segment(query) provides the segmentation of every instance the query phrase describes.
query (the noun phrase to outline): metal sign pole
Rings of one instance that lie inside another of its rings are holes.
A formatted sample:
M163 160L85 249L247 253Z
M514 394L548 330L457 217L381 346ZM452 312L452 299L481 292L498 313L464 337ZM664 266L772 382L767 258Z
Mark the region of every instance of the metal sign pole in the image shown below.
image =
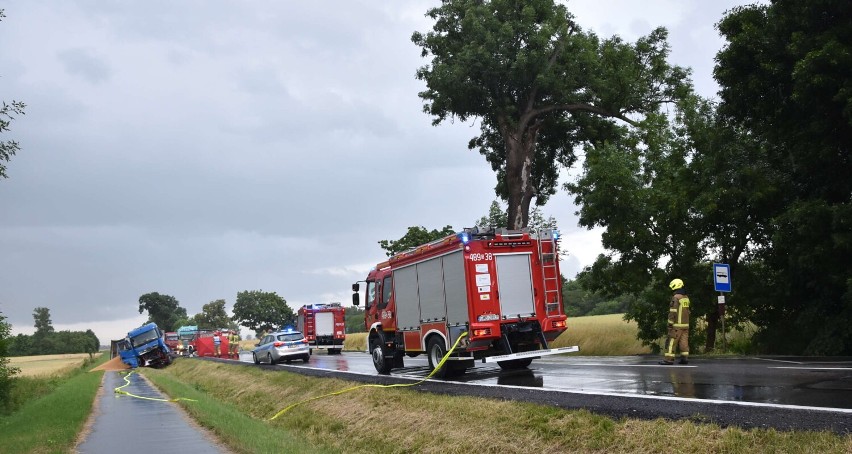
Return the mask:
M719 311L721 322L722 337L723 349L723 353L727 353L726 337L725 322L725 297L721 291L718 298L719 304Z
M717 313L718 313L721 319L723 346L723 352L727 351L725 327L725 298L723 292L731 292L731 285L730 266L726 264L713 263L714 285L715 291L719 292Z

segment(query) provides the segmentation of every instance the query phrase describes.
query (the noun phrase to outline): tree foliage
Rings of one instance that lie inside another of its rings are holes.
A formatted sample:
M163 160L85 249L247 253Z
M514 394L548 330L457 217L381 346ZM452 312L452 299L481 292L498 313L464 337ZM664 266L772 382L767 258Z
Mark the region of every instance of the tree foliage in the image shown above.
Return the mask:
M36 307L33 312L35 332L34 336L37 338L42 338L54 332L54 328L51 321L49 308L45 307Z
M489 226L501 228L508 228L508 215L506 211L498 200L494 200L489 207L489 213L474 223L478 226ZM530 210L529 217L528 228L532 231L547 229L558 229L557 220L552 216L545 217L539 207L535 207Z
M772 209L760 222L765 225L766 248L760 256L760 269L773 284L765 298L753 304L754 319L762 328L756 339L768 350L812 354L852 354L852 174L852 20L852 3L841 0L816 0L807 2L780 1L737 8L728 13L717 27L728 43L718 55L714 74L721 87L720 112L732 123L742 128L765 145L765 154L761 158L769 169L768 176L776 189Z
M287 304L286 300L281 297L274 292L264 292L260 290L238 292L236 302L233 309L234 315L233 319L241 325L253 330L259 338L261 332L268 332L282 327L282 326L295 324L295 315L293 311Z
M172 296L155 292L150 292L139 297L139 313L148 312L148 322L155 322L162 331L176 331L181 321L187 318L187 313L185 308L181 307L177 299Z
M707 319L707 332L693 332L693 339L705 338L705 348L713 348L718 316L712 284L711 262L729 262L736 286L727 299L729 326L748 321L757 326L756 347L766 353L809 354L847 354L852 352L852 171L848 149L852 135L849 48L852 26L848 19L852 5L842 2L781 2L734 9L718 25L728 44L717 56L716 77L722 87L719 107L694 97L679 102L674 119L648 115L642 128L602 146L587 147L583 176L568 186L581 207L581 225L605 227L602 242L609 252L584 272L590 288L608 295L630 294L637 298L629 306L628 317L638 322L641 339L651 344L664 333L668 280L678 276L687 282L695 316Z
M602 244L609 252L584 271L583 284L607 297L629 296L627 318L637 322L641 340L652 347L665 332L669 293L666 284L674 277L682 278L689 286L693 317L706 317L709 324L704 348L713 350L718 316L712 286L711 262L728 262L737 272L742 258L751 258L761 247L765 235L764 226L754 222L774 201L774 186L766 182L766 169L759 157L762 145L719 118L713 105L697 97L686 97L678 103L673 119L657 114L647 116L642 126L618 141L587 148L582 176L566 186L580 206L580 224L587 227L603 227Z
M26 106L23 102L12 100L8 104L4 101L0 101L0 134L9 130L10 126L16 115L23 115ZM6 170L5 162L9 162L20 148L19 144L15 141L11 140L0 140L0 178L8 178ZM4 10L0 8L0 21L5 17Z
M424 101L424 111L433 116L433 125L450 118L480 120L480 134L470 141L469 148L480 150L497 174L496 194L508 202L508 226L513 229L527 227L531 201L541 206L554 193L560 166L571 166L575 161L574 147L619 137L641 116L656 112L661 104L678 98L689 91L686 70L666 63L669 50L666 29L658 28L632 45L616 36L605 40L581 29L564 6L551 0L518 1L444 0L440 6L429 10L426 15L436 22L428 33L415 32L411 40L422 49L422 56L432 60L417 71L417 78L426 82L427 89L419 94Z
M15 337L6 339L6 352L11 356L43 355L50 354L83 353L93 354L100 349L100 342L92 330L80 331L55 331L50 320L49 308L43 307L36 307L33 312L36 330L33 335L19 334Z
M237 325L227 313L225 309L226 301L222 298L203 305L201 312L195 315L193 320L198 326L210 328L221 328L236 329Z
M364 310L355 306L345 307L345 319L346 333L355 333L366 332Z
M385 250L388 258L394 255L433 241L443 238L454 233L452 226L448 225L440 230L434 229L430 231L422 226L415 226L409 227L407 233L397 240L381 240L378 242L381 248Z
M10 355L9 348L9 338L11 331L11 325L6 322L6 317L0 312L0 410L7 408L10 400L10 396L12 381L15 375L20 372L18 368L10 366L8 356Z

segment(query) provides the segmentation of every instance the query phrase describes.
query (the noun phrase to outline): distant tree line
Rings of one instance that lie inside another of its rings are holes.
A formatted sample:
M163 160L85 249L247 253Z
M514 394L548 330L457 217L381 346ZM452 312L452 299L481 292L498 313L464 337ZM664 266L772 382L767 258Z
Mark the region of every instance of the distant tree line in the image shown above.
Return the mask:
M36 331L31 335L19 334L6 340L7 344L6 349L9 356L20 356L77 353L87 353L92 354L100 350L100 341L92 330L80 331L55 331L51 321L49 309L45 307L36 307L33 313Z

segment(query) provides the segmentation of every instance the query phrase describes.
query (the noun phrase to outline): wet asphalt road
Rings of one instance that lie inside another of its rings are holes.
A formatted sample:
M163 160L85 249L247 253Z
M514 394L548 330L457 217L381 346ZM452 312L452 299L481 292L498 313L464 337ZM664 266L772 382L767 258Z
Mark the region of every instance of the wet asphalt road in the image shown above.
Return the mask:
M85 439L77 448L78 453L96 453L149 454L159 452L192 453L228 453L204 436L204 432L189 423L175 403L147 400L114 393L114 389L126 383L122 375L115 371L105 371L102 393L96 403L95 418L90 431ZM138 374L129 375L130 384L121 390L143 397L162 398L166 397L146 381ZM153 447L151 437L155 437L154 444L167 450Z
M462 377L444 381L435 379L417 386L421 389L444 394L461 394L542 403L567 408L584 408L611 416L622 417L688 419L744 427L771 427L782 430L829 430L839 433L852 433L852 358L798 358L792 357L740 358L693 358L688 365L666 366L656 364L660 357L583 357L561 355L536 359L527 370L503 371L496 365L478 363ZM370 383L402 383L422 379L429 373L425 357L405 358L405 368L393 370L390 376L378 376L368 354L356 352L346 352L341 355L314 354L307 365L297 361L292 365L258 366L268 368L282 368L310 375L331 376ZM241 356L241 361L251 363L250 354Z

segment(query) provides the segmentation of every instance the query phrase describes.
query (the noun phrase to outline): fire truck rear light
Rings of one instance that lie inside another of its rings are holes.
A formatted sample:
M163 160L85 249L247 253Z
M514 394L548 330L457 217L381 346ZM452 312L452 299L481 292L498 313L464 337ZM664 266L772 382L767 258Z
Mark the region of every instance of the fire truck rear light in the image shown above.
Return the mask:
M478 316L477 319L478 322L495 321L500 319L499 315L497 314L484 314Z
M565 328L566 326L566 322L563 320L559 321L553 321L553 328Z
M474 337L487 336L491 335L491 330L490 328L486 328L484 329L477 329L473 330L473 335Z

